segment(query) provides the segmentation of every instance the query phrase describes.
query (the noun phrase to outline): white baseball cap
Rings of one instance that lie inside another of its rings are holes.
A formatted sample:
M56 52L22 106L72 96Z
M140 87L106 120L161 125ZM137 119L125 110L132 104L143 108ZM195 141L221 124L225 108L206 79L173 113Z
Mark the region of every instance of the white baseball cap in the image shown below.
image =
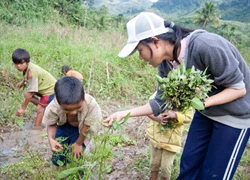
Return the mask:
M127 27L127 31L128 37L127 43L123 49L122 49L118 55L118 56L123 58L133 54L136 50L137 49L135 49L141 40L156 36L167 32L173 32L172 28L165 27L164 23L164 19L157 15L153 13L149 12L141 12L141 13L129 21L126 26Z

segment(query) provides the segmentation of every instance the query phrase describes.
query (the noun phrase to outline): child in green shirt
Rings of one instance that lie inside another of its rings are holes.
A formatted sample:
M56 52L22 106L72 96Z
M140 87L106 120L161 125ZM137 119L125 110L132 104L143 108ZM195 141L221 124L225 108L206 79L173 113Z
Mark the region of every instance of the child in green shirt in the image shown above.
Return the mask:
M41 125L44 111L46 106L50 103L49 102L53 100L54 96L54 86L56 82L56 79L48 72L39 66L35 64L30 62L30 56L28 52L26 50L18 48L13 52L12 56L12 60L16 69L19 71L23 72L23 80L19 82L16 86L19 90L25 84L27 84L27 89L25 93L24 94L25 99L23 103L16 113L16 116L21 116L24 112L27 107L29 102L31 102L37 106L37 114L36 119L34 125L35 127L39 127Z

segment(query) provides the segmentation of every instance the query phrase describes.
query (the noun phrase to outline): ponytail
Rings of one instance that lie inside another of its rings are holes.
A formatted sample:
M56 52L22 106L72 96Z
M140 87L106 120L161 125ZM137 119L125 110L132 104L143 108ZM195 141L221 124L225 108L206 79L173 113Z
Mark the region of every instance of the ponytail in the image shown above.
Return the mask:
M158 36L156 36L160 39L166 40L170 42L170 43L174 45L173 54L173 60L174 60L179 64L181 63L178 60L177 53L178 49L181 45L181 40L189 35L193 30L181 27L182 26L176 25L172 22L170 22L164 21L165 27L171 28L173 31L174 32L169 32L162 34Z

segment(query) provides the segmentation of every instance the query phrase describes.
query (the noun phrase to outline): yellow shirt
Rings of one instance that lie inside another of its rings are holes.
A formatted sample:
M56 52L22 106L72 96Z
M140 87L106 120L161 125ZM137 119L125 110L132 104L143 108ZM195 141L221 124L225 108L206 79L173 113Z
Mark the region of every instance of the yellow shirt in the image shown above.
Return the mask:
M66 74L68 76L73 76L81 80L83 80L83 78L82 74L78 72L73 70L69 70Z
M148 127L146 130L146 134L150 141L154 147L160 149L164 149L173 152L180 152L180 151L182 147L182 138L183 130L184 126L183 125L184 123L188 123L190 122L192 118L194 113L192 108L190 108L190 109L185 115L179 112L177 112L176 111L178 123L177 121L177 127L173 129L162 129L162 125L158 122L156 121L150 120Z

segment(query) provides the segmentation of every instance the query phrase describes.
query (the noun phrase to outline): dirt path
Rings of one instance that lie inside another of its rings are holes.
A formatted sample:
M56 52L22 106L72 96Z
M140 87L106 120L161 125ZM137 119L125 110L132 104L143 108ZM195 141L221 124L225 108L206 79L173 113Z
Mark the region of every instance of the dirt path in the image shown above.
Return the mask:
M46 136L46 132L45 128L42 130L37 130L27 129L20 131L10 132L2 134L3 141L0 146L0 162L3 164L17 162L19 158L23 156L27 151L25 150L28 148L32 151L41 153L41 155L47 159L49 159L48 158L50 154L48 147L48 142Z
M145 124L143 119L136 118L131 120L125 130L126 136L130 137L132 141L133 140L137 141L137 145L131 145L114 149L115 152L119 152L120 155L113 160L113 169L111 173L106 177L109 179L120 179L122 176L124 180L129 179L144 179L148 175L143 174L143 170L137 169L135 165L136 161L142 158L146 158L147 154L147 150L148 141L144 137L144 128ZM50 161L51 155L46 134L46 130L45 128L41 130L24 129L20 131L9 132L2 134L3 141L0 146L0 159L1 165L9 163L13 163L18 161L23 155L27 153L27 148L34 153L39 153L45 161Z
M110 174L108 174L106 178L111 180L118 179L128 180L135 179L148 179L148 173L144 173L149 171L147 167L142 167L141 160L145 158L145 162L149 163L148 151L148 147L149 143L145 136L145 130L148 120L144 117L139 118L130 118L122 132L123 135L137 142L136 145L128 145L123 147L115 148L114 152L120 155L114 158L112 162L113 168ZM30 121L25 123L25 126L13 129L9 132L1 134L0 145L0 171L1 169L1 165L9 163L19 162L17 161L25 154L27 154L27 148L33 153L39 153L44 160L50 162L51 154L46 134L46 129L34 130L32 126L32 122ZM103 116L106 117L110 113L122 107L114 104L103 110Z

